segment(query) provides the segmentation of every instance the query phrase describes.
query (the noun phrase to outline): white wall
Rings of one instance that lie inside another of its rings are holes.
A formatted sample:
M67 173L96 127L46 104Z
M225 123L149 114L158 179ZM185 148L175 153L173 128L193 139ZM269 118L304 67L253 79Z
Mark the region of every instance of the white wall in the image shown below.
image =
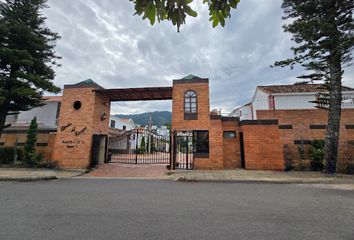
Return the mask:
M113 128L122 129L123 129L123 126L126 126L126 130L129 130L127 131L134 129L134 124L132 120L130 118L128 122L124 121L121 119L113 115L110 115L109 122L109 127L111 127L111 122L112 120L115 121L115 127Z
M47 126L56 127L57 125L57 121L56 117L58 104L59 102L57 101L55 102L46 102L45 106L32 109L32 110L20 112L18 116L18 118L17 123L21 124L22 123L30 123L32 119L36 116L37 116L37 123L42 123Z
M227 116L230 117L239 117L241 122L241 120L252 120L252 110L251 105L243 106L242 106L236 109Z
M256 120L257 118L256 111L259 110L268 110L269 108L268 94L265 93L261 91L257 88L251 104L252 105L251 118L249 119L252 119L252 110L253 112L253 119Z
M16 119L17 121L16 116L18 115L15 114L13 115L7 115L5 120L5 124L9 124L16 123Z
M301 93L297 94L291 93L293 94L273 94L274 97L275 107L276 110L297 109L314 109L316 104L312 103L308 102L316 100L316 94L318 93L313 93L303 94Z

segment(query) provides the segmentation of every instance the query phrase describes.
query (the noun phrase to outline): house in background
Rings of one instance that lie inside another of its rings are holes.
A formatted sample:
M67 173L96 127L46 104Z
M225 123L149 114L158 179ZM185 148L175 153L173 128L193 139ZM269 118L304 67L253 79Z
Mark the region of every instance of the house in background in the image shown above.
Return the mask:
M323 89L318 89L322 84L306 84L304 85L284 85L262 86L257 87L251 103L245 105L232 111L228 116L240 117L240 120L258 120L257 111L262 110L292 110L311 109L315 109L316 104L308 101L315 101L320 96L318 92L329 92ZM354 108L353 100L354 98L354 89L343 86L342 89L342 109L350 108Z
M169 140L170 139L169 136L170 136L169 129L167 129L167 126L161 126L161 127L157 129L157 134L161 136L163 136L167 139Z
M6 124L14 124L18 125L25 124L29 124L34 117L37 116L37 122L39 125L43 125L48 127L52 127L56 128L58 126L58 122L61 104L62 96L51 96L47 97L43 97L43 99L46 104L44 106L32 109L28 111L24 111L14 115L8 115L6 118Z
M122 119L117 117L113 115L110 115L109 122L109 127L114 128L120 129L123 130L129 130L127 131L134 129L135 127L134 123L132 119Z
M247 104L238 108L237 108L231 112L228 116L229 117L239 117L241 121L244 120L251 119L248 117L252 116L252 110L251 106L252 102L251 102Z

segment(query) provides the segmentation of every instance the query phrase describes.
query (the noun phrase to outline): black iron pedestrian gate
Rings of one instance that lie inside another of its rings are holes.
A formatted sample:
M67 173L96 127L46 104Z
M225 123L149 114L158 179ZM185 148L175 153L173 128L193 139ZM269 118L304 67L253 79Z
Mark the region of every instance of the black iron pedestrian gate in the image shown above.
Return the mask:
M112 163L140 164L170 164L170 157L171 159L170 150L171 142L170 137L168 132L163 135L152 132L144 129L145 130L132 130L128 131L121 135L116 137L111 137L109 140L109 162ZM149 145L149 136L150 138L150 148Z
M174 136L173 144L174 148L173 155L173 160L172 164L174 165L174 169L181 169L192 170L193 168L193 139L192 134L187 133L183 133L184 136L177 136L179 135Z

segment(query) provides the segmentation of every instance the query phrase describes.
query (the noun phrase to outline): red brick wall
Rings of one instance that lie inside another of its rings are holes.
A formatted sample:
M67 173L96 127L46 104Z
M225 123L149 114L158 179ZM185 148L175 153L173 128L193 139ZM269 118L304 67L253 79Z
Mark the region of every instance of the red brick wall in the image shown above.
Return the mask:
M200 170L203 169L213 169L234 168L241 167L241 155L239 133L241 130L237 121L223 121L214 114L210 120L209 98L209 86L208 82L201 82L197 83L184 80L180 82L174 81L173 89L172 126L173 130L209 130L209 158L194 158L194 169ZM276 170L284 170L284 163L282 151L282 146L278 126L260 126L246 126L241 128L244 133L246 161L246 169L252 169L263 170L267 169ZM189 90L194 90L198 96L198 120L184 120L184 93ZM236 131L236 139L223 139L223 131Z
M245 169L250 170L284 170L284 161L282 147L282 143L279 132L278 125L242 125L243 138L244 142Z
M210 116L209 93L209 83L187 83L185 84L173 84L173 96L172 117L173 115L172 122L172 126L173 130L187 129L194 130L208 130L210 125ZM192 90L197 93L198 109L198 120L184 120L184 95L187 90Z
M38 133L36 137L37 138L37 142L35 143L47 143L47 146L35 146L35 149L37 153L42 152L43 154L44 159L46 159L51 160L52 158L53 142L54 144L56 136L55 134L43 133ZM27 133L2 133L0 142L4 142L4 146L9 146L13 147L15 143L16 139L17 136L18 138L18 143L25 143L27 139ZM23 150L23 146L18 146L18 148L22 148Z
M107 106L102 103L105 102L111 103L107 96L97 95L92 90L96 88L85 88L83 85L83 88L64 88L59 119L57 134L57 138L55 144L52 159L58 161L60 168L75 169L82 169L90 167L92 148L92 138L93 134L97 134L108 135L109 126L110 104ZM75 101L79 101L83 104L79 110L75 110L73 106ZM106 112L107 118L105 121L101 121L101 116Z
M221 119L212 119L214 120L210 120L209 141L209 161L204 167L204 169L223 169L224 152L223 151L223 133L222 128Z
M278 119L279 125L292 125L293 129L279 129L283 143L284 153L285 158L291 159L292 158L300 158L297 148L298 145L294 145L294 140L301 140L302 137L304 140L325 139L326 129L310 129L309 125L326 125L328 121L328 111L320 109L314 109L310 110L278 110L274 111L264 110L257 110L257 119L269 119L273 118ZM354 109L342 109L341 118L339 138L338 168L342 168L346 164L354 164L353 147L352 142L354 139L354 129L346 129L345 125L354 125ZM305 152L305 156L308 157L310 145L304 145Z
M225 131L235 131L236 133L236 138L223 138L223 167L229 169L237 168L241 168L241 153L240 148L239 127L238 122L234 121L222 121L222 130Z

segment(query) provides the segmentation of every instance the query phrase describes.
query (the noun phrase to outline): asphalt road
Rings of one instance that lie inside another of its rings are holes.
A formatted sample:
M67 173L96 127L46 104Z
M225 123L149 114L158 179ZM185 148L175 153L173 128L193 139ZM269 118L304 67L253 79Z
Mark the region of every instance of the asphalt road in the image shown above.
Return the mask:
M354 190L337 189L324 185L268 184L216 183L196 183L174 182L166 180L85 179L63 179L59 180L32 182L0 182L0 240L24 239L28 240L37 239L176 239L293 239L322 239L341 239L354 240Z

